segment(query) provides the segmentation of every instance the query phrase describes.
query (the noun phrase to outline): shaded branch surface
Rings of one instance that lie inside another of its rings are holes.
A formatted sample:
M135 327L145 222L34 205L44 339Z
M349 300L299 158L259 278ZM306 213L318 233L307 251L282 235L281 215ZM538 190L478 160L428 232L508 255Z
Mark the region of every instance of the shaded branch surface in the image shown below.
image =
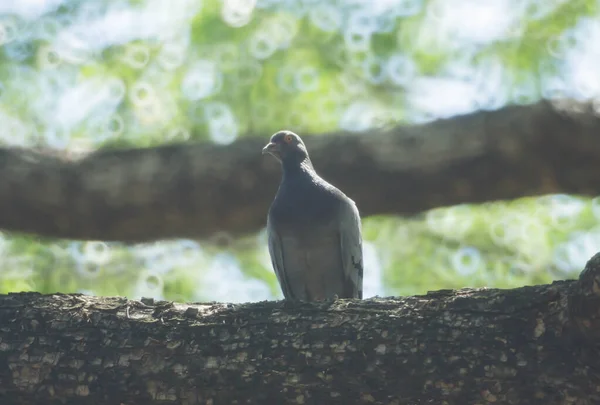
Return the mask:
M80 239L139 241L173 238L206 238L220 233L241 234L258 230L265 225L266 214L280 180L280 169L276 160L260 155L270 133L256 137L247 137L225 147L206 143L123 150L102 150L77 160L61 159L53 155L18 149L0 149L0 229L35 233L46 236ZM533 105L507 107L491 112L482 111L424 124L356 134L336 133L305 138L313 161L320 174L356 201L363 217L378 214L415 214L432 208L463 203L474 203L553 193L596 195L600 193L600 120L592 105L565 100L553 104L543 101Z
M0 401L3 405L54 404L245 404L510 404L517 405L600 404L600 361L598 343L600 331L600 255L591 259L579 280L511 290L476 290L442 291L414 297L306 303L265 302L241 305L221 304L181 304L128 301L124 299L66 295L12 294L0 297Z

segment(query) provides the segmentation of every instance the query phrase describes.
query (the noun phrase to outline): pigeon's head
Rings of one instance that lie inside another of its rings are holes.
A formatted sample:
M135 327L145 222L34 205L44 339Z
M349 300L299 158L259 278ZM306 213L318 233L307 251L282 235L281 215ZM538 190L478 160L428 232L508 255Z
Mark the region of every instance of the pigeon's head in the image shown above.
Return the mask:
M299 136L291 131L284 130L276 133L271 137L270 141L262 150L262 154L270 154L280 161L285 163L286 162L292 163L293 162L302 162L308 158L308 152L303 142Z

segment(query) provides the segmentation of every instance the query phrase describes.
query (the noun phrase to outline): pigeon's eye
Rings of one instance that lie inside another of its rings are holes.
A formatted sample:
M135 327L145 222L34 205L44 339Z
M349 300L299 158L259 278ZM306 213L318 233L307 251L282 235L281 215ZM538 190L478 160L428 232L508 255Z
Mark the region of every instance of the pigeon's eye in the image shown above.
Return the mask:
M287 135L284 137L284 141L289 144L290 143L291 143L293 139L292 135Z

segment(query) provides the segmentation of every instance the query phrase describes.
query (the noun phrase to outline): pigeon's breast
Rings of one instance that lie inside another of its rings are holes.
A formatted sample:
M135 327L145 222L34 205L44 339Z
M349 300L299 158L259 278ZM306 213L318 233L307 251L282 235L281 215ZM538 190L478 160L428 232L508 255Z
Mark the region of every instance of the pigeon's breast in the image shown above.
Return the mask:
M310 229L283 230L281 239L284 251L286 276L295 297L304 300L316 300L331 299L336 295L341 296L343 292L343 264L339 253L340 245L339 234L328 226L321 226Z
M302 228L304 225L310 228L315 226L324 225L335 219L337 210L342 202L337 196L326 189L314 186L312 187L285 187L279 190L271 207L269 214L276 224L283 226L291 226L295 229Z

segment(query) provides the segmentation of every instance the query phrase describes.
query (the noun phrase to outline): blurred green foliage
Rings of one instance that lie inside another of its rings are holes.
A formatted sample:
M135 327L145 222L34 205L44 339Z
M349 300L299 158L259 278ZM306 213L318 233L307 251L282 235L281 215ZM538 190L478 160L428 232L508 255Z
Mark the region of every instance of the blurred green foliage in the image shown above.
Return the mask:
M572 87L569 60L587 36L581 33L581 24L599 24L599 3L595 0L494 2L480 6L471 1L396 0L380 1L221 1L99 0L92 2L68 0L51 9L0 15L0 140L3 144L60 148L143 147L171 142L207 140L226 144L242 136L268 136L281 127L305 134L319 134L337 129L362 130L383 125L412 122L483 108L496 108L504 104L531 102L557 90L547 83L561 81L563 90ZM415 218L371 218L363 222L367 250L366 295L416 294L435 289L486 286L511 287L577 276L587 258L600 247L598 202L563 195L478 206L463 206L434 210ZM231 241L225 250L215 241L158 243L135 247L94 242L84 243L10 235L0 237L0 292L35 290L42 292L85 292L103 295L154 296L182 301L208 299L239 301L281 297L262 235ZM471 87L471 97L434 85L440 79ZM432 108L447 98L453 108Z

